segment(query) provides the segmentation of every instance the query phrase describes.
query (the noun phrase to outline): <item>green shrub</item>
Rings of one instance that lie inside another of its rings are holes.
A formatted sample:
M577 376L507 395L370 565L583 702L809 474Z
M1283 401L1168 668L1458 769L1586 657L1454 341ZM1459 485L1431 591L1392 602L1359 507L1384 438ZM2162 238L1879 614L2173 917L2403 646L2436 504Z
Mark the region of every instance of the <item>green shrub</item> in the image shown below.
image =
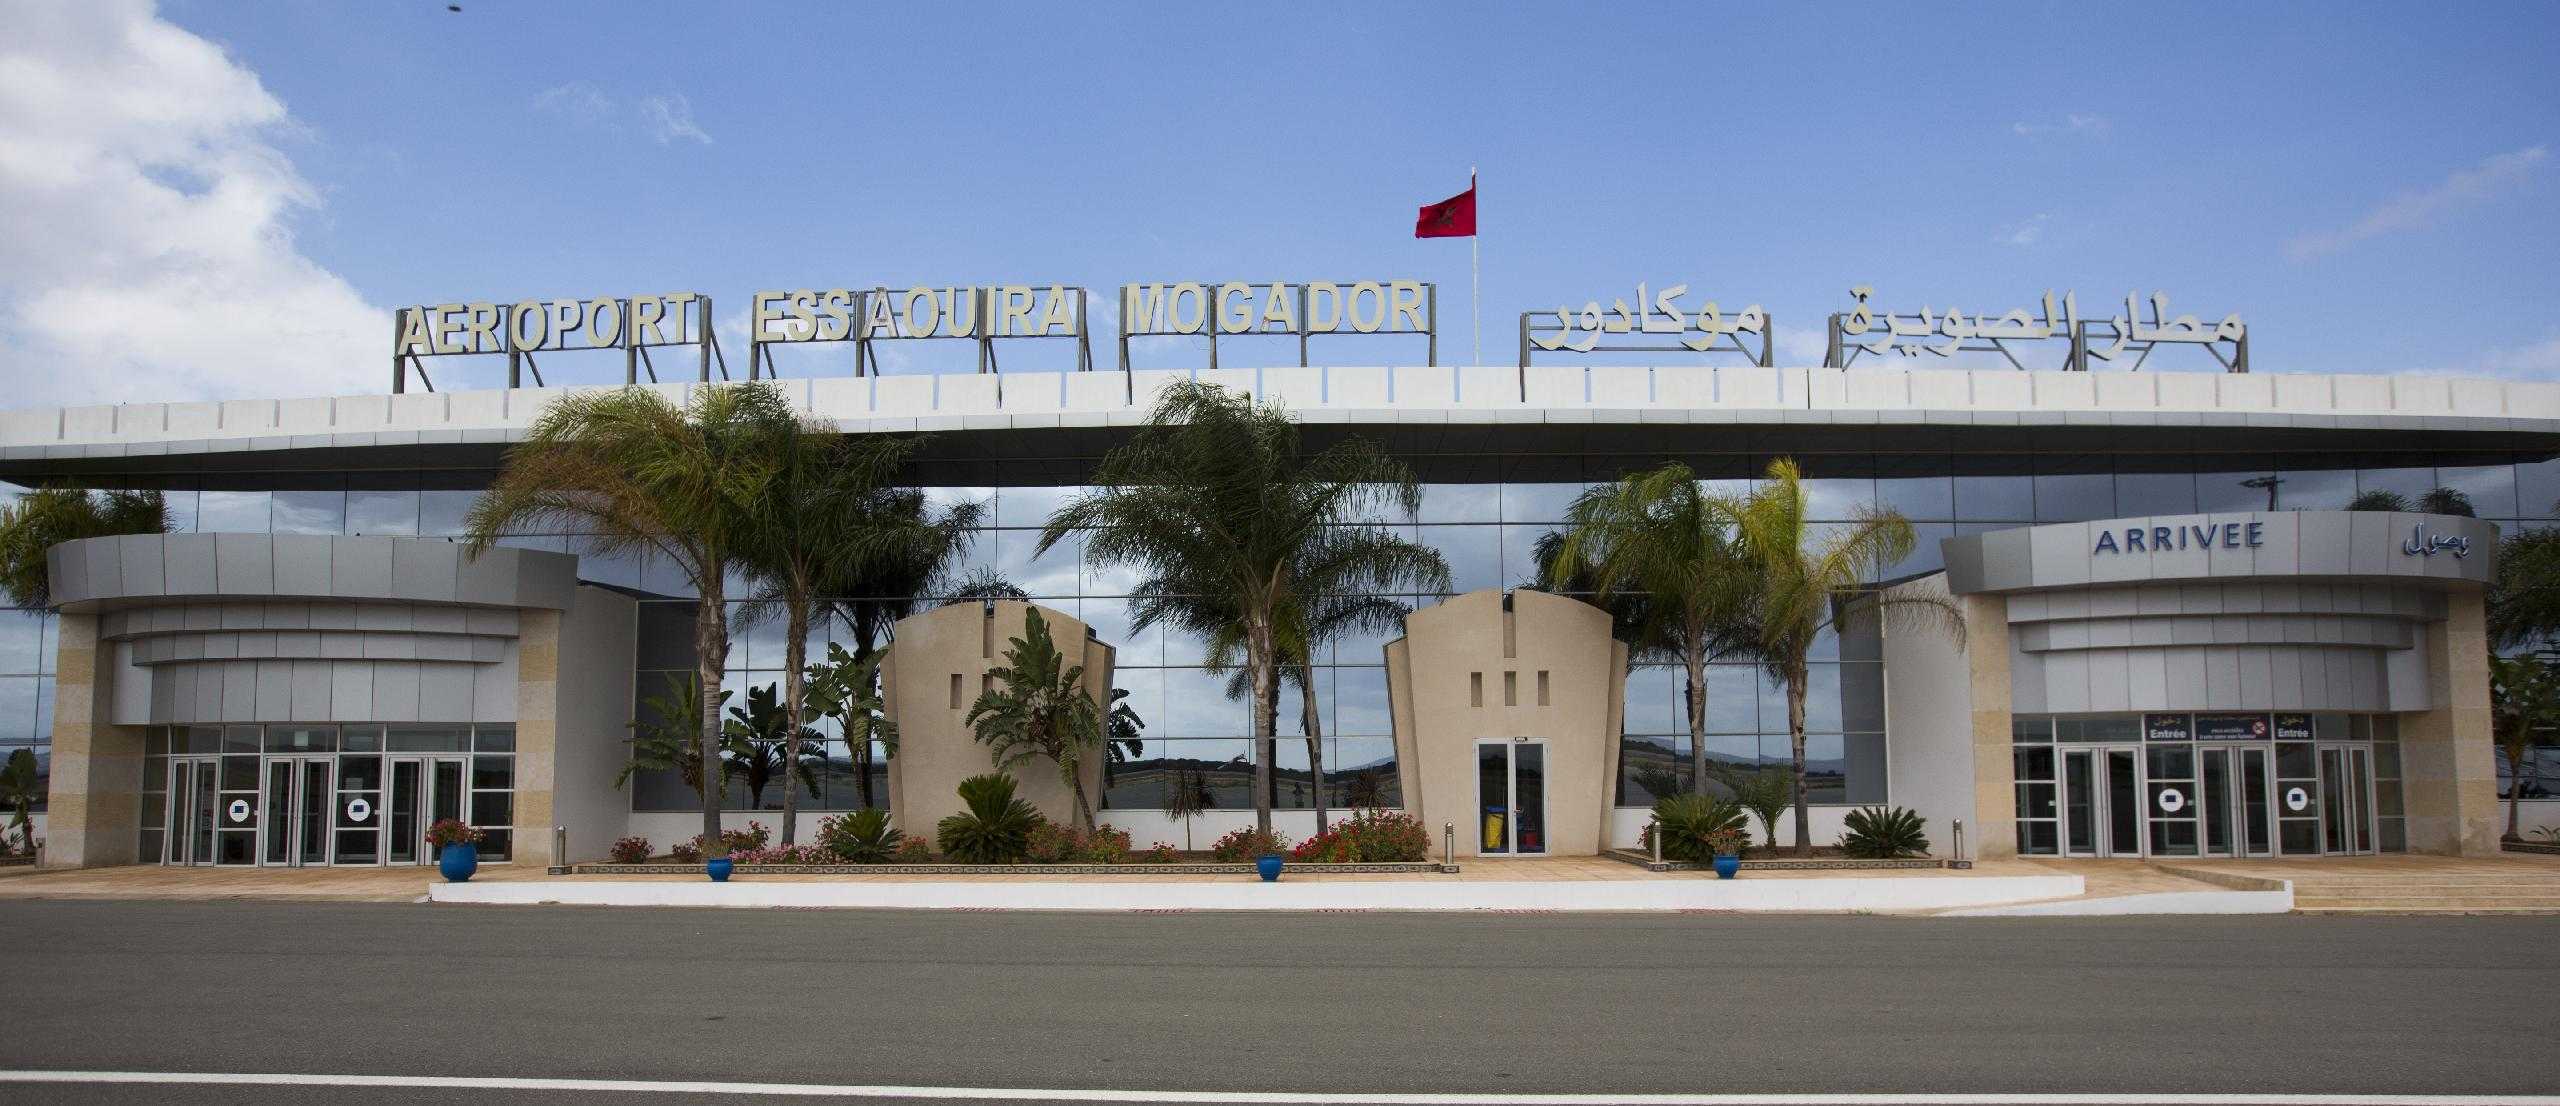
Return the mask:
M1245 827L1229 832L1213 844L1211 851L1213 859L1219 862L1231 863L1252 861L1263 855L1285 855L1291 847L1287 837L1276 832L1264 833L1251 827Z
M891 826L888 812L875 808L869 808L826 819L819 826L817 844L840 862L858 864L882 863L888 861L903 843L905 835Z
M1657 826L1662 834L1661 856L1668 861L1699 863L1712 860L1716 840L1712 835L1727 831L1747 832L1746 814L1741 805L1730 799L1697 794L1677 794L1658 799L1653 808L1655 823L1648 826L1640 839L1641 846L1650 851Z
M937 844L944 855L959 863L1015 863L1025 858L1030 834L1046 820L1026 801L1016 797L1016 782L1008 775L994 773L968 777L956 788L966 810L943 818L937 826Z
M1146 863L1169 864L1178 862L1180 858L1174 846L1168 843L1156 842L1139 859Z
M920 864L936 862L938 858L931 842L921 836L908 836L903 839L892 853L891 861L900 864Z
M1864 859L1889 859L1925 855L1931 847L1925 833L1925 820L1915 812L1901 807L1870 807L1854 809L1844 819L1846 831L1840 845L1847 856Z
M1024 852L1026 859L1036 863L1051 864L1078 860L1082 844L1080 831L1044 819L1030 830L1025 839Z
M1085 836L1081 856L1083 862L1110 864L1129 862L1132 849L1132 839L1127 831L1102 823Z

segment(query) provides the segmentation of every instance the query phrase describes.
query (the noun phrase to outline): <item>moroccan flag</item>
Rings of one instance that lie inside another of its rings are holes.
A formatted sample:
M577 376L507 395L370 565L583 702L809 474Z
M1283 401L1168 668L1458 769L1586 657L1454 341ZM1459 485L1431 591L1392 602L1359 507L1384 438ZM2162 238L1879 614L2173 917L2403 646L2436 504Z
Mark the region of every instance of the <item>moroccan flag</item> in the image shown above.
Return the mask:
M1472 175L1469 189L1446 200L1420 208L1415 229L1416 238L1473 237L1476 233L1476 186Z

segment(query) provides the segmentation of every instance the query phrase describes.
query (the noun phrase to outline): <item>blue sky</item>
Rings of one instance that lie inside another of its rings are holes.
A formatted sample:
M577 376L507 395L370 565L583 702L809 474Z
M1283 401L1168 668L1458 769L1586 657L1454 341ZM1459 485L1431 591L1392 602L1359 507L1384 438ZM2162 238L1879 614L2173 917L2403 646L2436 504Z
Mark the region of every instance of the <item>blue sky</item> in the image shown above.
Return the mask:
M1482 166L1486 361L1509 362L1517 313L1676 282L1775 314L1800 362L1819 356L1819 320L1865 282L1888 304L2003 311L2070 288L2093 315L2133 292L2168 291L2174 310L2247 319L2257 371L2450 372L2560 378L2560 165L2559 6L2468 5L2425 16L2383 5L1610 6L1030 5L632 5L212 3L74 13L42 2L1 14L0 209L24 186L19 229L110 223L131 239L113 264L21 263L0 243L0 372L33 384L5 402L160 398L133 388L238 395L382 389L392 305L693 289L736 314L754 289L1023 280L1080 283L1107 299L1126 280L1417 277L1442 285L1444 361L1466 355L1467 244L1410 238L1414 207L1457 191ZM249 233L182 264L250 270L154 275L153 217L184 239L231 173L246 174ZM11 130L136 170L130 201L10 169ZM65 97L5 76L30 58L139 91L70 138L43 121ZM118 58L163 22L220 52L177 67ZM178 321L132 334L77 314L179 304ZM139 137L78 150L122 110L149 118ZM1330 360L1375 362L1345 338ZM299 305L290 311L244 311L248 298Z

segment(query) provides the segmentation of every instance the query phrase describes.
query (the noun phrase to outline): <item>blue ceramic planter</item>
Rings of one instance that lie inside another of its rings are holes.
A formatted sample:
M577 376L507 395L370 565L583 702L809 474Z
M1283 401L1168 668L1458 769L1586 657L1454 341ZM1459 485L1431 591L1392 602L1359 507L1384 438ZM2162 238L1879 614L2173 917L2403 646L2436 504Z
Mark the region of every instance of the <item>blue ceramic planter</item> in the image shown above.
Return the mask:
M1713 867L1719 879L1734 879L1740 868L1740 859L1738 855L1718 855L1713 857Z
M1261 880L1265 882L1276 882L1282 870L1284 857L1277 855L1266 855L1256 858L1256 867Z
M467 882L476 871L478 860L477 846L473 844L451 844L441 847L438 858L439 871L449 882Z
M735 863L729 858L721 857L708 860L705 863L707 873L712 881L724 883L730 880Z

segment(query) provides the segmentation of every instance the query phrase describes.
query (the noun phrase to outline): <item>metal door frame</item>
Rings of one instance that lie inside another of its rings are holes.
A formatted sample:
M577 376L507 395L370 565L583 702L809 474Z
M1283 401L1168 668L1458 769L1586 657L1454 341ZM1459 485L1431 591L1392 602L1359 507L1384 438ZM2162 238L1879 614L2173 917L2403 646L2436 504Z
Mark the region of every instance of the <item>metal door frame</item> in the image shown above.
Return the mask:
M264 867L328 866L334 862L335 797L337 773L336 754L330 753L269 754L261 758L260 793L262 805L269 803L275 764L290 764L289 793L281 818L271 817L262 809L259 828L258 864ZM303 820L309 804L309 765L316 763L325 767L330 781L318 813L322 822L319 858L302 855ZM267 860L272 835L277 833L287 834L287 857L280 861Z
M212 854L197 858L193 853L195 804L197 800L196 778L211 773L215 803L219 804L219 755L205 754L172 756L167 767L170 800L164 813L164 837L160 864L183 866L210 866L216 862ZM213 852L218 853L218 837ZM182 778L188 784L181 789Z
M1478 855L1495 857L1550 856L1552 849L1544 847L1528 854L1520 851L1518 842L1519 820L1518 782L1519 760L1516 751L1519 746L1534 745L1541 749L1542 770L1547 763L1549 741L1542 737L1478 738L1472 745L1478 751L1471 766L1474 770L1477 801L1474 806L1475 816L1480 820L1485 806L1481 770L1481 748L1489 745L1500 746L1504 751L1506 793L1504 807L1504 850L1492 853L1482 849L1481 822L1477 822ZM1541 824L1543 833L1545 792L1541 791Z
M2373 855L2379 852L2378 824L2375 817L2376 789L2370 743L2318 743L2314 746L2315 778L2322 791L2317 807L2320 855ZM2347 846L2340 850L2329 849L2331 824L2329 795L2336 792L2346 820L2340 840ZM2334 779L2330 771L2330 756L2335 753L2343 779ZM2349 787L2358 777L2357 767L2361 766L2362 787ZM2358 848L2360 839L2374 847Z
M384 756L382 772L382 824L378 854L383 865L416 863L422 865L435 863L435 849L426 842L426 833L433 823L436 792L434 765L439 762L450 762L459 766L457 816L467 824L471 821L471 757L466 753L395 753ZM413 861L395 861L392 857L390 811L394 808L398 769L400 763L418 764L418 789Z

